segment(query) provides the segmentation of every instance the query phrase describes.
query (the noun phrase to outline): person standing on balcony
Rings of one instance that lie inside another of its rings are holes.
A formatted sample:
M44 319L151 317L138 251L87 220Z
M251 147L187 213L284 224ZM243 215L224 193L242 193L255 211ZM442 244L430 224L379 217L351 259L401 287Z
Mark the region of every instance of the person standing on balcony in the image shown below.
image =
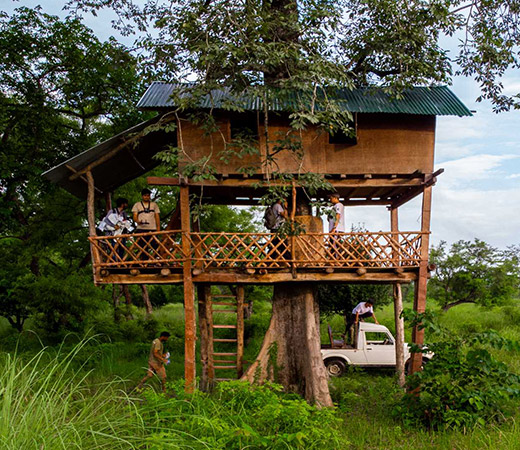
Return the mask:
M160 231L160 210L157 204L151 200L151 191L146 188L141 191L141 201L134 204L132 209L133 219L136 224L136 228L135 233L145 233L155 231ZM142 236L137 239L136 244L148 254L152 254L154 249L157 247L157 242L154 236ZM139 252L143 253L139 248Z
M278 232L283 224L288 219L287 208L287 203L281 199L278 199L274 204L267 208L264 218L264 224L269 231L274 234L271 239L272 249L272 256L275 260L280 258L285 259L287 256L286 248L284 246L284 242L279 238Z
M165 364L169 363L168 354L164 354L164 342L166 342L170 336L170 332L164 331L160 334L160 337L153 340L150 351L148 363L148 368L146 376L140 382L136 389L141 390L145 382L155 374L157 374L161 380L161 384L163 393L166 393L166 375Z
M121 234L129 233L131 228L131 223L128 218L125 210L128 206L128 199L121 197L116 199L116 207L110 210L96 228L106 236L118 236ZM114 250L121 260L125 257L126 238L119 238L117 239L111 239L107 242L111 247L111 251Z
M345 231L344 209L344 205L340 202L339 195L336 193L329 195L329 199L333 206L333 214L329 218L329 233L344 233Z
M341 247L339 244L340 234L345 232L344 205L340 202L339 195L340 194L334 193L329 195L329 200L332 204L332 213L329 217L329 222L330 244L332 248L331 255L332 259L340 259L341 253ZM330 267L328 270L332 270Z

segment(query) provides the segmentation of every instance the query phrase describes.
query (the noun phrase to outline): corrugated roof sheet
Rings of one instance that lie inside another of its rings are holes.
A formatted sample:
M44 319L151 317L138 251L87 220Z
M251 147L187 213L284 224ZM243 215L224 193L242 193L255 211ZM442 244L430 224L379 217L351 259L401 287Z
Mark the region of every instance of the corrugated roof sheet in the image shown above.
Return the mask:
M471 116L471 112L455 95L447 86L435 86L433 87L417 87L405 90L400 98L394 98L381 88L338 89L334 91L334 96L340 106L351 112L366 113L395 113L429 115L438 115ZM212 90L210 94L202 96L199 102L199 108L223 108L227 104L232 103L246 110L263 110L263 100L258 96L234 95L226 88ZM183 85L161 82L153 82L139 101L137 107L143 109L167 109L175 106L171 96L174 89L181 87L186 89L180 96L189 96L190 84ZM269 108L273 111L290 110L296 108L301 96L295 93L274 99Z

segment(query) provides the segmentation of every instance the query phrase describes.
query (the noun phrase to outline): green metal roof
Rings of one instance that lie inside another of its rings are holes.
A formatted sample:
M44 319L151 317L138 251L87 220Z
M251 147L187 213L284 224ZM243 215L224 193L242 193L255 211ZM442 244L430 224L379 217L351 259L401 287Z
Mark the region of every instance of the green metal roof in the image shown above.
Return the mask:
M447 86L435 86L433 87L416 87L405 90L400 98L396 98L377 87L351 89L337 89L333 91L333 96L339 106L350 112L365 113L393 113L427 115L433 115L472 116L471 112L453 93ZM231 103L245 110L256 111L263 109L263 102L260 97L251 95L234 95L228 88L214 89L208 94L201 97L198 106L203 109L216 108L223 108ZM171 96L173 91L181 89L181 96L190 96L190 84L183 85L161 82L153 82L144 94L138 103L137 108L154 110L163 109L169 109L175 106ZM297 109L301 96L297 92L272 99L269 106L270 111L284 111Z

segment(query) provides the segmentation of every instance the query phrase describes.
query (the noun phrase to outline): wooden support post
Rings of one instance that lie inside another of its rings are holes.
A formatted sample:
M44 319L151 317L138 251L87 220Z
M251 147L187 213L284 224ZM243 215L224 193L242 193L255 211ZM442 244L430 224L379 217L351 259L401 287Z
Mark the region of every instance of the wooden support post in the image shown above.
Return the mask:
M243 285L238 285L236 289L237 309L237 354L236 358L237 372L237 378L241 378L243 374L243 364L244 342L244 304L245 290Z
M405 383L405 372L404 349L404 320L401 316L403 308L401 283L394 283L393 286L394 313L395 327L395 332L396 371L399 386L404 387ZM396 234L399 231L398 220L398 208L391 208L390 211L391 227L391 231ZM393 262L396 270L400 269L399 264L398 255L394 251L393 258ZM398 235L392 235L392 238L396 238Z
M395 327L396 333L395 337L396 367L396 371L399 387L405 387L405 378L404 341L404 319L400 316L403 310L402 291L400 283L394 283L393 288L394 311Z
M211 289L210 285L199 285L197 289L198 297L198 311L199 319L200 341L200 346L202 370L200 387L204 392L208 392L212 390L214 383L213 342L213 323L211 299Z
M185 325L185 388L186 392L193 392L196 373L195 356L196 324L194 302L194 285L192 279L192 274L191 253L189 237L191 220L190 216L189 193L189 186L180 186L180 193L181 222L182 236L182 248L185 259L183 266L184 307Z
M107 215L108 213L112 208L112 204L111 193L109 192L105 192L105 205Z
M429 234L423 234L421 244L421 259L419 269L418 277L415 283L414 302L414 311L421 313L425 313L428 273L429 243ZM423 233L429 233L430 229L431 203L432 195L432 186L427 186L423 192L421 229ZM422 346L424 342L424 330L420 330L417 325L412 332L412 342L417 345ZM411 373L419 371L422 365L422 353L412 353Z
M95 209L95 186L94 179L91 172L89 170L86 174L87 184L88 184L87 203L87 216L90 236L96 236ZM90 246L92 261L92 266L93 272L94 282L97 283L99 274L96 266L100 261L100 257L99 252L96 246L91 243Z

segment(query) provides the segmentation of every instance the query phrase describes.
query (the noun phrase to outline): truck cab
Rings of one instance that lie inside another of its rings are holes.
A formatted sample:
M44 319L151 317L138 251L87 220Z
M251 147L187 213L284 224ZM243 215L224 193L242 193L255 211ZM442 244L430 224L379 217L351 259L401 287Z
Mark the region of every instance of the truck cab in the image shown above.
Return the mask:
M321 354L329 376L340 376L345 372L348 366L369 367L395 367L396 363L395 346L395 340L388 328L382 325L364 322L360 322L357 327L354 344L349 346L342 341L332 339L332 334L329 329L329 334L331 337L331 343L326 345L322 345ZM410 354L409 346L405 342L404 347L404 355L405 361L408 361ZM429 355L424 355L425 358L429 358Z

